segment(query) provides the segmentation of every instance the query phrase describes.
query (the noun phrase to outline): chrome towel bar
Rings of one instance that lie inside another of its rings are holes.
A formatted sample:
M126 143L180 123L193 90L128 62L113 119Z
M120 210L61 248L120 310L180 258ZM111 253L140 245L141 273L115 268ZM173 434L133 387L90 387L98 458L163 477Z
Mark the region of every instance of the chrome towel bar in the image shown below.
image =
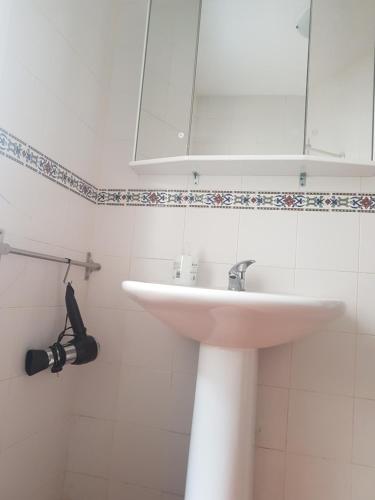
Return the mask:
M67 258L63 257L59 257L47 254L40 253L21 249L13 247L8 244L3 242L4 231L0 230L0 256L5 255L11 254L29 257L37 259L51 261L61 263L69 264L73 266L77 266L85 268L85 280L88 280L90 276L93 271L98 271L101 269L101 265L93 261L90 251L86 255L86 261L80 261Z

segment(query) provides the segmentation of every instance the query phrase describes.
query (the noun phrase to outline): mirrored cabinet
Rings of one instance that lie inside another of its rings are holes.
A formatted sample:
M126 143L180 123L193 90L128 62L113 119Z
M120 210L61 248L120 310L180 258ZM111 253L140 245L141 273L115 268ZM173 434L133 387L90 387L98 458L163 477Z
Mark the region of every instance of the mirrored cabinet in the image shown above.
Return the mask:
M292 175L298 172L308 172L313 175L374 175L374 84L375 0L231 0L150 0L149 13L133 167L140 173L186 173L194 171L215 175L227 174Z

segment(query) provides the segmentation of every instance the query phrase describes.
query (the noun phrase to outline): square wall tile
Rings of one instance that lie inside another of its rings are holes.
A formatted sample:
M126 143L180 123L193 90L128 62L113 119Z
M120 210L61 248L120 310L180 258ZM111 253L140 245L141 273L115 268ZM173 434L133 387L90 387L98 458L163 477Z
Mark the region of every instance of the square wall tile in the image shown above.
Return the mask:
M126 313L122 310L118 309L98 307L89 307L86 311L85 321L87 326L88 334L94 336L100 344L100 351L98 359L102 362L107 363L120 363L122 360L122 349L125 333L125 317Z
M294 455L287 455L285 500L352 500L351 491L351 472L350 465L342 464L316 458Z
M122 257L110 256L99 254L95 256L97 261L99 261L102 267L99 273L93 273L90 278L90 284L88 292L88 304L94 307L98 307L130 309L139 309L139 306L135 305L134 301L127 297L121 286L122 281L127 279L129 275L129 267L130 263L128 259Z
M106 500L107 496L108 480L96 477L80 474L69 472L67 472L65 478L62 500Z
M282 345L259 350L258 382L262 385L266 385L278 387L289 387L290 383L291 353L292 347L292 343L282 344Z
M375 219L372 214L360 214L360 235L359 258L359 271L367 273L375 273L375 261L374 257L375 239Z
M288 423L287 446L288 452L324 458L336 459L343 461L350 461L351 456L352 442L353 400L349 397L325 395L309 392L291 390L290 394Z
M293 268L295 264L296 238L297 228L297 214L289 211L242 211L240 214L240 221L237 260L255 259L258 265Z
M254 487L254 500L284 500L284 488L285 466L285 453L280 451L257 448L255 456Z
M352 468L352 500L373 500L374 496L375 488L375 469L361 466L353 465Z
M180 495L184 493L189 443L189 437L179 434L167 432L156 428L143 426L131 423L119 423L116 427L111 462L111 479L151 489L167 491Z
M237 210L214 209L208 208L188 208L186 214L186 225L184 239L184 246L187 252L191 252L194 256L198 257L199 261L208 262L225 263L232 264L236 262L236 256L238 233L239 214Z
M130 280L154 283L171 284L173 276L173 266L174 262L173 260L157 259L148 259L132 258L130 270Z
M375 401L360 399L355 400L353 447L353 463L375 467Z
M133 228L135 216L135 207L97 206L95 213L95 224L93 248L96 253L121 257L129 259L130 254Z
M182 251L183 236L185 220L185 210L181 208L145 207L137 207L135 214L134 236L132 252L133 257L141 258L168 259L175 259Z
M373 399L375 400L375 336L371 335L359 335L357 343L357 351L356 374L355 380L356 382L355 393L356 397L362 398Z
M354 368L355 366L356 336L351 334L339 334L326 332L328 333L314 334L301 339L293 344L293 348L291 378L291 386L295 388L327 393L347 395L353 395L354 385Z
M110 459L110 452L113 441L113 422L106 420L102 420L84 417L74 417L72 420L72 425L69 444L69 448L67 464L67 471L91 475L104 478L108 478Z
M158 428L165 428L167 419L168 405L170 400L171 376L171 372L151 370L143 367L123 365L121 373L118 403L117 418L121 421L125 421L152 426Z
M151 489L123 483L119 481L115 480L111 480L109 486L108 496L108 500L161 500L161 492L157 490Z
M339 271L356 271L358 267L359 229L359 215L350 213L324 213L307 212L298 214L297 249L297 255L296 264L298 268Z
M296 270L295 279L295 292L302 295L323 298L341 300L345 306L344 314L336 320L325 325L325 331L329 331L353 333L357 331L356 305L357 285L357 273L325 271L301 270Z
M158 320L146 312L127 311L125 318L125 336L123 346L123 363L129 365L146 367L152 369L166 371L171 371L176 342L176 334Z
M245 285L247 291L271 293L293 293L295 284L295 273L294 269L280 268L276 267L260 266L256 263L250 267L247 272Z
M287 389L260 386L258 389L257 406L256 441L256 446L272 449L285 450L286 444L286 438L288 411L288 404L289 394Z
M359 333L375 335L375 320L373 300L375 292L375 274L358 274L358 295L357 302L358 329Z
M227 263L224 264L208 262L200 262L199 264L197 276L197 284L199 287L210 288L219 288L223 289L227 288L228 284L228 274L231 264Z
M74 409L76 415L91 417L99 419L113 419L115 415L115 411L118 394L120 371L120 363L113 364L101 362L99 358L93 363L83 366L73 366L71 367L78 379L76 383L76 391L74 401Z

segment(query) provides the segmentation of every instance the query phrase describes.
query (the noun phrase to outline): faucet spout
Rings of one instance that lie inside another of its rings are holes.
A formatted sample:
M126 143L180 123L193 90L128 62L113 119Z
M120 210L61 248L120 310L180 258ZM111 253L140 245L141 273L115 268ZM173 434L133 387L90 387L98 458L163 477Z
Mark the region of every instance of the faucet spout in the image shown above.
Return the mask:
M228 289L235 291L245 291L245 279L246 271L250 265L254 264L256 260L246 260L235 264L229 271L228 276L229 276Z

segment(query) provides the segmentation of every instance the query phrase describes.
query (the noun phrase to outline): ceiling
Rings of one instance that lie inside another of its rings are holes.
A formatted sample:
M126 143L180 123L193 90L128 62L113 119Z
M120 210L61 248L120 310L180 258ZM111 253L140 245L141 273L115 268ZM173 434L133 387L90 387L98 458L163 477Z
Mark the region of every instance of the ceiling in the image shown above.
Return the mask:
M196 90L197 95L305 95L308 42L296 29L298 21L309 6L309 0L202 0L202 12L199 45Z

